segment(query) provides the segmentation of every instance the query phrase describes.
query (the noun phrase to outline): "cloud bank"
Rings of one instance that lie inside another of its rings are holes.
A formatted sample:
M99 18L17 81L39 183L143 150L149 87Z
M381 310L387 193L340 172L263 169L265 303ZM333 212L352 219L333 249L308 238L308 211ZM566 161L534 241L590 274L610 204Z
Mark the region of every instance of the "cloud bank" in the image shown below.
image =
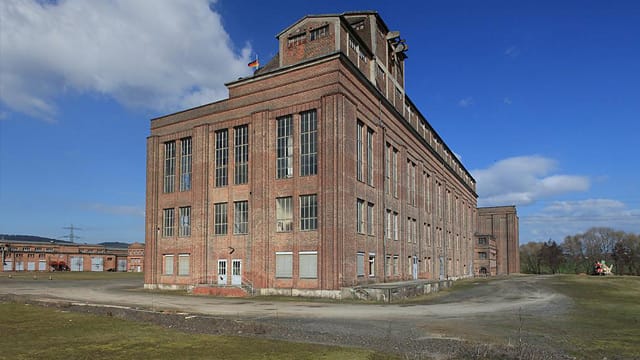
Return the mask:
M222 24L220 16L210 9L210 0L135 1L125 0L100 1L70 0L46 2L7 0L0 3L0 101L12 110L54 122L57 111L56 99L68 93L89 93L107 96L128 107L164 112L200 105L226 97L227 93L224 83L251 74L247 65L252 51L248 44L236 50Z
M558 167L554 160L540 156L521 156L500 160L486 169L477 169L471 171L477 182L477 189L479 197L478 202L479 206L520 205L528 205L538 200L570 192L589 190L590 182L586 176L555 174L551 173Z

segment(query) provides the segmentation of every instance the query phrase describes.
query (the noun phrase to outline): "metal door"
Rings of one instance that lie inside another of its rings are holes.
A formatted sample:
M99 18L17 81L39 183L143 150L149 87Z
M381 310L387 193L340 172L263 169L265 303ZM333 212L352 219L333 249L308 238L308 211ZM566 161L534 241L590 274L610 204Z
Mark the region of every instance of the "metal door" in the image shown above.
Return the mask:
M126 272L127 268L127 260L125 259L118 259L117 262L117 271L120 272Z
M73 271L83 271L83 258L81 257L71 257L70 260L70 270Z
M418 258L417 256L413 256L412 270L412 274L413 280L417 280L418 278Z
M231 282L232 280L232 285L240 285L242 284L241 265L241 260L237 259L233 259L235 260L232 260L232 277Z
M218 285L226 285L227 283L227 260L218 260Z
M92 257L91 260L91 271L96 272L100 272L104 271L103 258L101 257Z

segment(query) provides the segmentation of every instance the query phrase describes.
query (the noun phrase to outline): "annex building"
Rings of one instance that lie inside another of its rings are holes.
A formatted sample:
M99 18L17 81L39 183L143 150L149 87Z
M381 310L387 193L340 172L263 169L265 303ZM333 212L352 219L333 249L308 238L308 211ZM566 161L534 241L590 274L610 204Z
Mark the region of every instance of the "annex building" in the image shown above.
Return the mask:
M498 207L484 207L478 208L478 227L476 235L477 240L476 244L474 264L474 274L479 275L493 276L496 275L506 275L520 272L519 249L519 220L517 214L516 206L500 206Z
M279 53L252 76L228 83L229 99L153 119L147 143L147 172L145 288L179 288L203 286L245 286L264 294L291 293L292 289L312 295L333 296L342 288L364 284L416 279L450 279L473 275L477 209L476 182L405 92L405 66L407 45L397 31L391 31L376 12L367 11L328 15L307 15L278 34Z

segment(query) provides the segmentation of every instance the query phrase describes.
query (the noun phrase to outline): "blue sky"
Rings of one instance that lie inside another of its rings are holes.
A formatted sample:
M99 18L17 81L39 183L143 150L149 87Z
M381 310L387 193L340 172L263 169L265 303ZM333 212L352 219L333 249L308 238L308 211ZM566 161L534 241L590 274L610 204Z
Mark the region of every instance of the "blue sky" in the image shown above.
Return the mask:
M67 234L70 223L83 229L76 232L82 242L144 241L145 150L150 118L227 97L224 83L251 74L247 64L257 54L263 63L277 52L276 34L306 14L338 13L355 10L376 10L392 30L399 30L409 45L405 84L409 96L478 181L479 206L517 205L520 218L520 242L562 240L566 236L600 225L640 234L640 40L640 2L634 1L356 1L263 1L207 0L32 1L6 1L0 2L0 233L37 235L58 238Z

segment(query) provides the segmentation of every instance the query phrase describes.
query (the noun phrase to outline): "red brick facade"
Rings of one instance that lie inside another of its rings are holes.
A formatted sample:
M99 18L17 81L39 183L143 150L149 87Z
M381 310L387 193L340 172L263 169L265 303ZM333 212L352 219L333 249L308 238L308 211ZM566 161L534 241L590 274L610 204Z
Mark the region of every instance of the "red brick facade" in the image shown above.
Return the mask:
M515 206L503 206L499 207L488 207L478 208L478 230L476 234L475 265L474 273L478 275L483 275L482 270L483 266L487 271L486 275L506 275L520 272L519 249L519 222ZM486 254L486 258L483 258L482 252Z
M280 54L251 77L228 83L229 99L151 120L151 134L147 140L147 186L145 286L174 288L200 285L247 285L266 293L295 289L321 294L360 284L415 279L457 278L472 275L476 206L475 181L404 93L404 54L398 46L399 37L388 36L388 28L375 12L306 17L278 35ZM248 131L248 182L236 185L236 176L243 166L242 131L244 125ZM248 218L246 231L241 209L248 203ZM285 205L290 197L291 211L278 210L276 203ZM317 130L307 128L309 117L316 120Z

